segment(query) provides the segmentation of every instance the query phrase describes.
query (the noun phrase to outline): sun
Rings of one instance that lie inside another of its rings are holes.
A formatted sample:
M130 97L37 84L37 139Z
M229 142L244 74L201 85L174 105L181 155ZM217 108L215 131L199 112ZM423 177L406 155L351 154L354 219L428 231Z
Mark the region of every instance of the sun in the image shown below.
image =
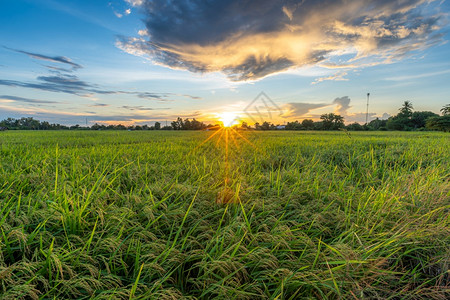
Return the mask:
M218 116L219 121L223 122L222 123L223 127L231 127L240 123L239 121L239 117L236 113L232 112L225 112L217 114Z

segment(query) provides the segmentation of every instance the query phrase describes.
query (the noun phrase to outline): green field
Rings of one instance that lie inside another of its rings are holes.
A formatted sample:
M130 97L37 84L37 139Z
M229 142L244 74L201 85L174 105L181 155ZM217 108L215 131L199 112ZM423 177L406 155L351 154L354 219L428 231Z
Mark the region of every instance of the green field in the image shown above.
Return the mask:
M216 132L112 131L85 132L81 131L0 132L0 299L130 299L296 299L311 298L334 299L444 299L449 297L450 134L441 133L361 132L348 135L344 132L241 132L249 142L230 132L227 151L225 135L217 134L206 143L201 142Z

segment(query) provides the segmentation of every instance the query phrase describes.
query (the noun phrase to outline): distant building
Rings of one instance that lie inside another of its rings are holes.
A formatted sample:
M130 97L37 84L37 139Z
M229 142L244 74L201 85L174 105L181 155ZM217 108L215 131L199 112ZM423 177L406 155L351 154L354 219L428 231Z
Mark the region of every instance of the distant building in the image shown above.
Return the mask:
M280 130L284 130L286 126L284 125L279 125L275 127L277 128L275 129Z

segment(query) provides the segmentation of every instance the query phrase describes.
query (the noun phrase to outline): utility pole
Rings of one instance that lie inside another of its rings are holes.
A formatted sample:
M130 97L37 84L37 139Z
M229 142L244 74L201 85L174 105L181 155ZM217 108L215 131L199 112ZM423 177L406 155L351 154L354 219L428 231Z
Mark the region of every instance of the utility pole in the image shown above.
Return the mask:
M366 120L365 124L367 125L368 123L368 119L369 105L369 101L370 93L367 93L367 100L366 115Z

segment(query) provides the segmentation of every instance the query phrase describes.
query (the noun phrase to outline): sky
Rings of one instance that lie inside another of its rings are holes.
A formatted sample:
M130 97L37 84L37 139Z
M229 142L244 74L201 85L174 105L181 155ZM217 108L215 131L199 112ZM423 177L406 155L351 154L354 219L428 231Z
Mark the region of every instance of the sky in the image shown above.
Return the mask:
M318 119L321 114L332 112L343 115L346 123L365 122L367 97L369 92L369 120L395 115L404 100L412 101L415 110L438 112L443 106L450 103L450 44L449 21L450 5L448 1L403 0L240 0L116 0L112 1L92 0L0 0L0 119L27 117L68 125L81 124L151 124L183 118L195 118L206 123L216 123L225 112L250 123L266 120L281 124L307 118Z

